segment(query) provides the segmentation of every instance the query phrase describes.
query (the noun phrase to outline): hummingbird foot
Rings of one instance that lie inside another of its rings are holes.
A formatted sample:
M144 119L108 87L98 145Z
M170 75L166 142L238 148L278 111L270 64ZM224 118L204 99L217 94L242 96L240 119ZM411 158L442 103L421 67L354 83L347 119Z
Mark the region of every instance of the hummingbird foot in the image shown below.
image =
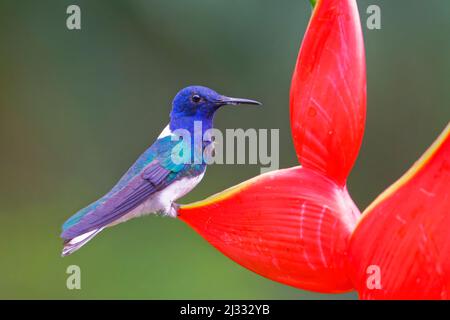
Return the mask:
M175 218L179 215L178 212L179 207L180 209L180 205L176 203L173 202L171 205L170 212L169 211L169 216Z

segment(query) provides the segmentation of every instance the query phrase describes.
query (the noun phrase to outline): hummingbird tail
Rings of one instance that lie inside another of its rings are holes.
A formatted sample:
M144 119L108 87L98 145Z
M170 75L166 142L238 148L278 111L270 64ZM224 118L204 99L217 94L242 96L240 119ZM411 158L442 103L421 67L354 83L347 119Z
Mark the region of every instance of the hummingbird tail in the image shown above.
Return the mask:
M87 232L76 237L71 239L66 239L64 242L64 246L62 252L62 257L67 256L71 254L76 251L84 245L89 241L96 235L101 231L104 230L102 226L101 228L95 229L91 231Z

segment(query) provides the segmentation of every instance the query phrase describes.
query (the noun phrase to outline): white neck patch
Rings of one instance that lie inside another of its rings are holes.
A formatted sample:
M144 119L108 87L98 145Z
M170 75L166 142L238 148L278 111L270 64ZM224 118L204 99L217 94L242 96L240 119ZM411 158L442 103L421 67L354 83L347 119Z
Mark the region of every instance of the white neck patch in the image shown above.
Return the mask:
M172 135L172 131L170 129L170 125L167 125L160 134L157 139L159 139Z

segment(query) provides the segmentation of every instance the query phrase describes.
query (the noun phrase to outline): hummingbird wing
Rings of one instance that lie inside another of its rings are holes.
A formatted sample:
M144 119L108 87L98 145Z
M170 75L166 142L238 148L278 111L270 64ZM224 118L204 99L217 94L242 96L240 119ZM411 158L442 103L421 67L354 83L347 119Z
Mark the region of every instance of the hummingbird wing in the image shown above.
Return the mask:
M189 171L190 164L175 164L172 160L172 154L176 148L175 147L181 141L172 141L170 137L166 137L158 140L142 155L120 180L114 188L106 195L93 204L83 209L71 218L64 224L61 236L64 239L71 239L97 229L102 228L120 218L141 204L146 200L154 193L166 187Z

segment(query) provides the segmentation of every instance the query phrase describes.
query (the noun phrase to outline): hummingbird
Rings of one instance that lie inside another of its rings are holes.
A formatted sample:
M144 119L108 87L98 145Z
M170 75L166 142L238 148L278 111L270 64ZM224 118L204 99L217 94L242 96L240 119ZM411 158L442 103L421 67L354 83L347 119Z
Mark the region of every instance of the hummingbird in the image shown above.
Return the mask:
M178 92L173 100L169 123L154 142L134 163L111 190L102 197L76 213L63 224L61 236L64 241L62 256L69 255L84 245L104 229L126 221L133 218L149 214L156 214L176 218L178 205L175 201L187 194L202 180L208 164L202 152L214 141L202 141L196 144L194 139L181 139L177 132L183 130L194 136L194 129L199 127L196 123L201 125L202 135L207 130L213 128L213 121L216 111L223 106L244 104L253 105L262 105L258 101L247 99L227 97L203 86L189 86ZM174 153L180 152L183 159L198 161L175 161ZM199 162L195 156L196 151L201 155ZM186 156L185 150L191 153Z

